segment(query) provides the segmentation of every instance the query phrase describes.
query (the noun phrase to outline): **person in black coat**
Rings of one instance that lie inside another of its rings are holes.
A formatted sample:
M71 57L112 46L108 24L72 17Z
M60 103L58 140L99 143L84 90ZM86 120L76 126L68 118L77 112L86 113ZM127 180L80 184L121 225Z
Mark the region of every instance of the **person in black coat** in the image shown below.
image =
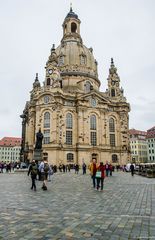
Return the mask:
M31 174L32 184L31 188L33 191L33 188L35 192L36 190L36 184L35 183L36 177L38 173L38 167L35 161L36 160L32 160L32 162L29 168L28 173L28 177L30 173Z
M134 176L134 165L132 164L130 165L131 175Z

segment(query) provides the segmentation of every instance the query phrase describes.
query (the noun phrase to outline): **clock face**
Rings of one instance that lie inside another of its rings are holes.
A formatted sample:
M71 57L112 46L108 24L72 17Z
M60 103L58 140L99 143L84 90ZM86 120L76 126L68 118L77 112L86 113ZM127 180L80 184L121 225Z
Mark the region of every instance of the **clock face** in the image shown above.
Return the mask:
M49 74L52 74L53 72L52 68L51 70L50 68L48 71Z
M91 101L91 103L92 107L96 107L96 99L92 98Z

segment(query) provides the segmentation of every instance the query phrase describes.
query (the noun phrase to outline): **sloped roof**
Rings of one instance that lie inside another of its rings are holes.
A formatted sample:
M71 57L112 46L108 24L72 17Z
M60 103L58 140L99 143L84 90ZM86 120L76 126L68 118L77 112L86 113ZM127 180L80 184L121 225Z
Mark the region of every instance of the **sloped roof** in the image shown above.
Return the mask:
M1 139L0 142L0 146L20 146L21 145L21 141L22 139L21 138L13 137L5 137Z

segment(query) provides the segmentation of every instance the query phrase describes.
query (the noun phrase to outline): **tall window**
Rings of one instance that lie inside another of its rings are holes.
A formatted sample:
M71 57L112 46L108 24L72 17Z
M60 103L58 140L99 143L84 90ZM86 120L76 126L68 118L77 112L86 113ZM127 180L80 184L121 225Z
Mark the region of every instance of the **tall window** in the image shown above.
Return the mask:
M48 129L49 130L44 130L44 136L43 141L44 139L44 144L48 144L50 141L50 130Z
M72 114L70 113L68 113L66 117L66 128L68 129L72 129Z
M115 90L113 89L111 89L111 96L114 97L115 97Z
M47 85L48 87L51 83L51 82L50 78L47 78Z
M110 118L109 121L109 132L110 142L110 146L115 147L116 143L115 142L115 122L113 118Z
M72 22L71 25L71 32L73 33L77 32L77 27L76 23Z
M44 128L50 128L50 113L49 112L45 112L44 117Z
M109 121L109 132L115 132L115 123L113 118L110 118Z
M97 135L96 128L97 130L96 123L96 116L95 115L91 115L90 118L90 139L91 145L96 146L97 144Z
M72 114L71 113L67 113L66 118L66 144L68 145L72 145L72 133L73 135L72 131L73 127L73 123Z
M44 144L48 144L50 141L50 113L49 112L45 112L44 115L44 137L43 142Z

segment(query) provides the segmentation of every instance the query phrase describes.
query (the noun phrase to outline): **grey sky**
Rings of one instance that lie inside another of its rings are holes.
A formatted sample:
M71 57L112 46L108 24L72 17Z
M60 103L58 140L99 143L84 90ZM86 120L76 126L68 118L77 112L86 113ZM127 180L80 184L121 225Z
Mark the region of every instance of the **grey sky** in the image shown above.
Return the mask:
M113 57L121 80L121 85L124 89L124 93L131 105L130 122L130 127L142 130L146 130L155 125L155 99L154 95L155 87L155 0L72 0L73 9L78 15L81 21L81 34L84 44L88 47L93 47L94 55L98 62L99 77L101 82L101 90L104 91L107 87L107 81L108 71L110 64L110 58ZM29 98L29 94L37 71L39 74L40 83L44 82L45 71L44 67L49 55L53 42L58 46L62 37L62 24L64 19L70 8L70 1L66 0L0 0L0 81L1 85L0 98L0 138L7 136L21 136L21 120L19 116L22 112L26 102Z

